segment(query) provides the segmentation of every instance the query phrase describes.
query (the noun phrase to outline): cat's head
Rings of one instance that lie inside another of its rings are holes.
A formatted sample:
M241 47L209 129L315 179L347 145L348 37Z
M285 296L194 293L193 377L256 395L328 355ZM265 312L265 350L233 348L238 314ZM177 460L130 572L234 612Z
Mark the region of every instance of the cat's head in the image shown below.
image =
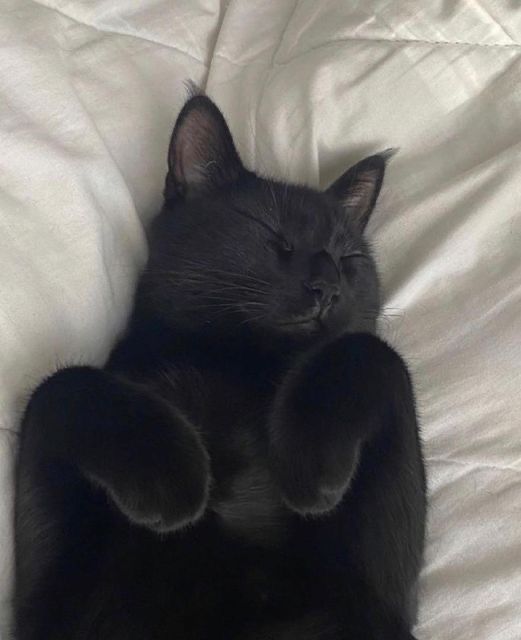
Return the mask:
M204 95L195 95L188 100L178 118L170 142L164 209L151 228L149 263L140 287L140 296L147 309L175 329L185 331L238 334L246 330L254 335L285 336L306 340L343 331L373 330L379 306L376 268L363 234L381 188L388 154L383 153L366 158L347 171L325 191L268 179L246 169L240 159L225 120L216 105Z

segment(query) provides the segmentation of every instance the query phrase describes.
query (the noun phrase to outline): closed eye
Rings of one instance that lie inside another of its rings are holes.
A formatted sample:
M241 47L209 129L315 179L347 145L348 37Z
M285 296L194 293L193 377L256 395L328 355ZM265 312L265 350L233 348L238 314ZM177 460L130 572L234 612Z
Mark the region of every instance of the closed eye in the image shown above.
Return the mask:
M279 232L274 229L264 221L257 218L248 212L236 207L234 207L230 210L244 217L261 226L272 234L276 240L272 240L270 243L277 251L280 255L289 256L294 250L293 245Z
M368 256L362 252L352 252L341 257L341 260L346 260L358 258L368 258Z

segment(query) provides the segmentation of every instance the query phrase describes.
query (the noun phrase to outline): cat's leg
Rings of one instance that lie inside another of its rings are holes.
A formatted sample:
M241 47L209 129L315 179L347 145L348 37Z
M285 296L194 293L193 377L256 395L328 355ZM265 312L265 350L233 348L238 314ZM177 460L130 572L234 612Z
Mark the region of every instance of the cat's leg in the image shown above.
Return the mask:
M287 375L280 386L274 402L269 424L272 461L285 501L294 511L304 514L328 512L339 503L354 477L364 448L387 430L395 430L411 450L409 464L419 473L418 482L422 482L422 468L412 387L407 368L400 356L383 341L369 334L347 334L307 355Z
M405 364L398 354L381 340L369 334L352 334L343 336L302 360L282 384L272 412L270 430L273 465L285 501L292 510L304 515L313 514L326 516L301 521L310 546L309 553L319 573L339 575L354 602L352 609L362 615L360 624L363 629L371 622L381 621L382 634L373 636L387 638L392 624L403 625L405 638L416 613L413 596L423 551L426 503L424 470L411 381Z
M182 415L143 388L120 379L105 371L82 367L62 370L40 385L31 398L23 419L17 469L17 491L15 512L16 570L15 607L19 640L51 638L48 629L55 628L64 600L68 595L67 584L81 573L88 581L90 561L94 561L97 545L102 544L107 519L120 510L130 521L156 531L174 530L200 517L206 505L209 480L209 460L205 449L196 431ZM108 510L107 494L116 507Z
M382 633L383 625L374 628L362 627L359 621L346 620L347 616L345 608L338 607L309 612L304 614L293 616L287 620L263 624L253 631L241 634L240 640L416 640L412 634L400 623L390 624Z
M209 460L198 433L185 417L144 387L121 379L106 371L87 367L77 367L62 370L47 380L36 390L29 403L23 422L20 467L30 465L34 459L44 458L73 466L94 484L102 487L119 508L132 522L159 531L175 530L196 519L202 514L207 500L209 480Z

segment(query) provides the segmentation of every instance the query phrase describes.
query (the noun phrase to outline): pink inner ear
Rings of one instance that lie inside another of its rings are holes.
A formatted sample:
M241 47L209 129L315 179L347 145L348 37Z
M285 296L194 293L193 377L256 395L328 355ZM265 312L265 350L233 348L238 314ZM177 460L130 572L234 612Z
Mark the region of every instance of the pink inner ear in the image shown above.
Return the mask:
M242 169L242 165L234 146L227 124L217 107L207 97L195 96L188 101L182 111L175 126L169 150L169 171L168 190L185 195L193 191L210 190L237 179Z
M367 171L355 175L352 185L349 188L344 200L344 205L347 207L364 211L370 206L374 194L375 184L378 177L377 172L373 171Z
M177 137L176 144L176 150L174 162L174 168L176 179L181 183L199 182L201 179L201 174L210 154L211 138L212 134L204 115L195 112L188 117L182 125Z
M176 182L181 183L185 183L185 177L183 167L183 162L182 160L185 156L185 149L186 145L182 142L184 141L177 139L177 147L175 156L173 169Z

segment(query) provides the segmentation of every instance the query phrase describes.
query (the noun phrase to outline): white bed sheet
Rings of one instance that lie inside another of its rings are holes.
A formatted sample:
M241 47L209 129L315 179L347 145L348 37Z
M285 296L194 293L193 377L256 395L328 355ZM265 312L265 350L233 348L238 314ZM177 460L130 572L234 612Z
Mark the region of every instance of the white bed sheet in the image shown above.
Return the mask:
M12 472L19 416L30 388L61 362L102 363L126 319L136 275L146 256L143 227L160 202L169 130L184 99L183 81L190 78L202 85L224 110L245 160L251 167L284 177L323 186L363 154L392 146L402 149L390 166L382 200L370 228L382 269L386 311L381 330L407 357L415 374L429 476L430 520L417 635L420 640L519 640L521 636L521 259L520 151L521 147L521 8L516 0L365 0L360 2L301 0L222 0L0 0L0 560L0 618L6 638L12 573Z

